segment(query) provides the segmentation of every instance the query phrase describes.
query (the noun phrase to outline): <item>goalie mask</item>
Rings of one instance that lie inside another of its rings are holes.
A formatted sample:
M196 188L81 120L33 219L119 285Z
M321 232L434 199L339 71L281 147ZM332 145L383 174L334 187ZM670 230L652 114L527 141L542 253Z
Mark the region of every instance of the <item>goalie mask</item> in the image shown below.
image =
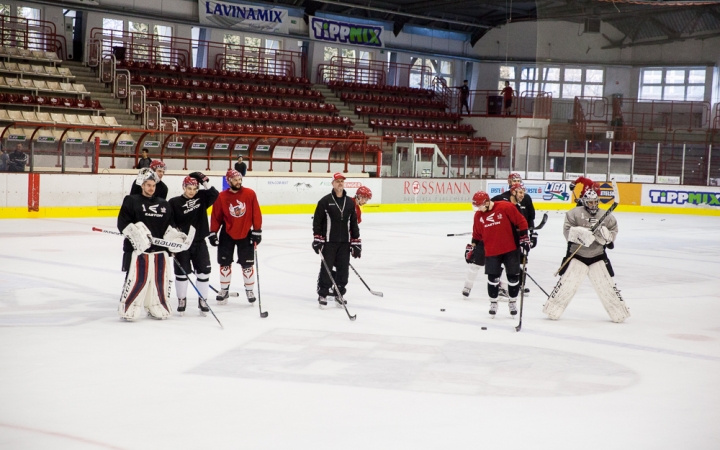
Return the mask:
M160 179L156 173L152 169L148 168L144 168L139 171L136 180L136 185L141 186L146 181L150 180L156 182L156 183L160 181Z
M592 189L588 189L585 193L582 198L583 205L590 214L594 215L598 212L599 208L599 201L597 192Z

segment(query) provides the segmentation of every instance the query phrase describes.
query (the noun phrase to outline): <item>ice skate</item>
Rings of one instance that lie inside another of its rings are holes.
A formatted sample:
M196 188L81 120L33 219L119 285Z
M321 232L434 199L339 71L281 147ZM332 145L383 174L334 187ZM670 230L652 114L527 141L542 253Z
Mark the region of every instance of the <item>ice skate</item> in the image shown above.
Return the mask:
M498 309L498 305L497 301L491 301L490 306L489 314L490 314L492 318L494 318Z
M221 290L220 291L216 297L217 303L220 305L224 305L228 303L229 293L229 288L221 288Z
M254 294L254 291L250 290L246 290L246 294L247 296L248 302L252 304L254 301L255 303L256 298Z
M324 309L322 308L328 305L327 304L326 297L322 296L318 296L318 301L320 309Z
M185 298L180 299L179 297L178 301L178 305L177 310L178 311L180 316L184 316L184 314L186 307L186 298Z
M471 290L470 288L465 287L462 291L462 295L465 297L469 297Z
M510 299L508 303L510 314L513 316L517 315L518 310L517 309L516 299Z
M205 300L200 298L198 301L199 314L204 317L209 310L209 308Z

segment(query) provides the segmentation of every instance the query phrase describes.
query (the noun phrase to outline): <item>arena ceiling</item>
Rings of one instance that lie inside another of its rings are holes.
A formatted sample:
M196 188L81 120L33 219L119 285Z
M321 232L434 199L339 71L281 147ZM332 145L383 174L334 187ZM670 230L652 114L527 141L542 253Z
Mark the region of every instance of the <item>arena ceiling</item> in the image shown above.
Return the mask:
M272 0L276 4L304 8L307 15L314 15L319 11L355 17L393 22L396 35L408 24L435 29L456 31L470 34L473 46L488 30L511 22L545 20L564 20L580 23L597 20L610 24L625 35L622 39L612 40L606 36L608 44L605 48L618 48L670 42L682 40L720 36L720 1L714 0L477 0Z

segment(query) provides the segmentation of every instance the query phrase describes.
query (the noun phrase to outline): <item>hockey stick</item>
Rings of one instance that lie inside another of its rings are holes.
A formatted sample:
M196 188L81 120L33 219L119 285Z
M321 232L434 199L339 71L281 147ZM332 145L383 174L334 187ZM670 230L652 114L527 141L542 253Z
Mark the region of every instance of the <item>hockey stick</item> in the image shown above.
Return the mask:
M619 204L619 191L615 182L613 178L612 182L614 190L614 202L610 207L590 229L593 234L606 218ZM562 269L570 262L582 246L580 243L574 252L566 259L560 267L555 273L554 276L557 276Z
M262 312L261 301L260 283L259 278L259 266L257 250L257 244L254 244L254 251L256 271L258 291L258 303L260 315L261 318L265 318L268 317L268 312Z
M190 278L179 262L173 257L172 259L176 265L185 276L189 282L193 287L197 293L201 300L204 300L207 307L223 330L224 330L224 327L208 304L207 299L204 298Z
M543 228L547 222L548 218L548 214L546 213L544 213L543 217L539 225L538 225L530 230L533 231L539 230Z
M345 302L339 289L336 284L331 271L328 266L322 253L322 252L317 253L320 255L322 263L328 275L332 282L336 294L340 297L340 301L346 312L348 316L351 321L356 321L356 315L350 315Z
M163 239L153 237L151 241L153 245L165 247L172 251L179 252L187 250L188 249L183 249L184 244L170 241ZM110 230L93 227L92 230L98 232L120 236L124 236L122 233ZM187 236L189 242L193 241L195 234L195 228L191 225L189 232Z
M521 330L522 324L524 298L525 282L526 280L524 276L522 282L520 289L520 300L519 323L515 328L517 333ZM523 254L523 264L522 269L523 273L527 273L526 271L527 255Z
M548 297L550 297L549 296L545 290L541 287L527 271L525 271L525 273L542 292Z
M471 232L467 232L463 233L459 233L451 234L447 234L448 237L455 236L461 236L470 235L473 233Z
M350 267L358 277L360 280L365 286L371 294L376 296L383 297L383 292L373 291L362 278L355 268L350 263L349 265Z
M239 297L239 293L237 292L229 292L229 296L234 297ZM210 289L214 291L214 292L219 294L219 291L212 286L213 285L209 285Z

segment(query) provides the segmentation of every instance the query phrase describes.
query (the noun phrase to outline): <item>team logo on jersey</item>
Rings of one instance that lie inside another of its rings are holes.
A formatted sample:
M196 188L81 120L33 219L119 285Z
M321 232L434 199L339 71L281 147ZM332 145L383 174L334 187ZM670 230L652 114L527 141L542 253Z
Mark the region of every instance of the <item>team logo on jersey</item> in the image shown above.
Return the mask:
M152 205L148 207L150 210L152 212L157 214L157 209L159 205Z
M501 213L498 213L498 220L502 220L503 217Z
M229 211L232 217L234 217L238 218L244 216L246 212L246 205L238 200L236 200L237 204L233 205L234 204L230 204L229 209Z
M184 210L183 214L187 214L200 207L200 203L199 199L195 198L196 199L188 199L184 205L183 204Z
M495 213L493 213L487 216L487 221L491 223L495 223Z

